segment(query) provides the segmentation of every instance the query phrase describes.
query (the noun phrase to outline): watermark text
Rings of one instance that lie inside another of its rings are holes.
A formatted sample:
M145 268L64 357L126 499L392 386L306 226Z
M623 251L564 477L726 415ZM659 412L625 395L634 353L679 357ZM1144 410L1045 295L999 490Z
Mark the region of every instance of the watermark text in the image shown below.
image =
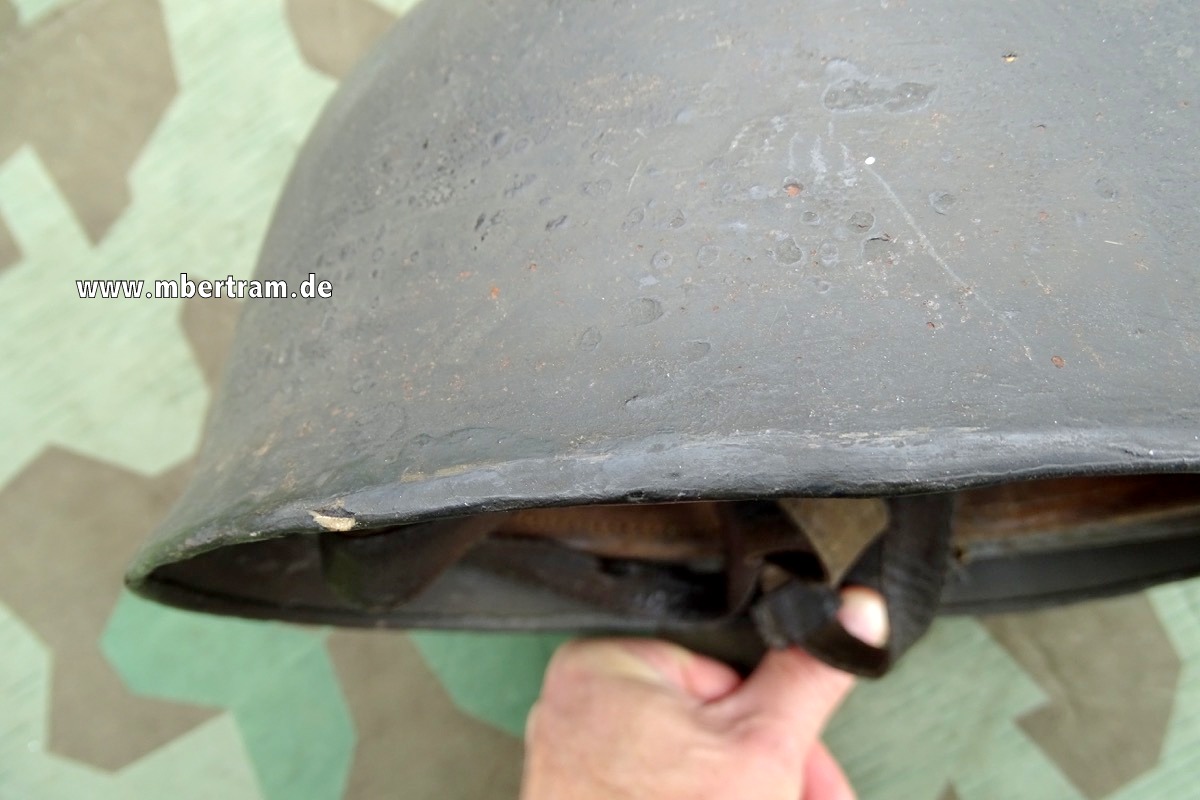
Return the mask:
M182 272L178 279L156 280L87 279L75 281L78 295L82 299L185 299L195 297L205 298L270 299L298 298L327 299L332 297L333 289L331 281L318 279L315 273L311 273L296 286L290 288L287 280L235 279L232 275L220 280L195 280Z

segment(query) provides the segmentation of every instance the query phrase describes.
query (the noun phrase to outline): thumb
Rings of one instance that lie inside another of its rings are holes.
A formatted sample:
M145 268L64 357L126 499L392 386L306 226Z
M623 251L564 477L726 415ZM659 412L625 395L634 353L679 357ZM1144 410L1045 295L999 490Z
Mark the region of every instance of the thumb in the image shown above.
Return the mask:
M711 701L730 693L741 681L736 672L724 664L694 653L672 643L650 639L627 638L579 640L568 643L559 648L547 669L544 685L552 689L562 682L577 688L581 682L596 682L629 681L682 694L699 702Z
M720 702L728 704L727 710L736 716L757 716L778 720L798 741L810 743L816 740L829 719L853 686L854 676L829 666L797 647L769 651L755 671L738 690ZM888 634L886 609L882 597L875 591L860 586L844 589L838 617L845 630L868 644L879 646L886 642Z

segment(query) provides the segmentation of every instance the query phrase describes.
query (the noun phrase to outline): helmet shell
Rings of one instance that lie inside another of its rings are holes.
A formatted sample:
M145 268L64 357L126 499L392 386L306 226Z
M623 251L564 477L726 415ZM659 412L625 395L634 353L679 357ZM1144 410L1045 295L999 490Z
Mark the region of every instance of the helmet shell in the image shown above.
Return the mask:
M1200 26L1200 5L1165 2L1150 16L1087 7L1023 9L1030 21L1013 26L1005 8L937 0L914 7L857 10L767 0L620 4L501 2L484 7L428 0L410 13L336 93L299 157L276 211L255 278L330 281L331 298L248 300L189 490L130 568L133 589L183 605L265 614L246 577L188 576L187 562L215 549L286 537L301 564L322 531L361 531L484 511L596 503L940 492L1030 477L1192 471L1200 467L1198 266L1200 138L1182 102L1197 98L1200 74L1161 43ZM292 596L273 615L355 622L361 615Z

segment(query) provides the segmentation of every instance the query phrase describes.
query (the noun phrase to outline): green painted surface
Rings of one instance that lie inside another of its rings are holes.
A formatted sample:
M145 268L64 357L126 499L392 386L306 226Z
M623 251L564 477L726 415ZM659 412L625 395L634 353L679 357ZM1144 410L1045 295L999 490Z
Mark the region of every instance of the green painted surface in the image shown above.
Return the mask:
M4 606L0 607L0 700L4 708L0 720L0 800L128 800L132 798L172 797L181 800L210 800L217 797L230 800L258 800L262 798L253 763L232 716L224 713L113 775L47 751L46 708L52 657L36 639ZM121 736L121 728L114 724L112 736ZM291 797L311 797L302 791Z
M340 797L353 751L355 733L320 632L277 624L242 621L163 608L126 593L117 605L103 639L103 650L134 693L228 709L237 721L248 752L256 765L266 799L273 800L300 797L320 799Z

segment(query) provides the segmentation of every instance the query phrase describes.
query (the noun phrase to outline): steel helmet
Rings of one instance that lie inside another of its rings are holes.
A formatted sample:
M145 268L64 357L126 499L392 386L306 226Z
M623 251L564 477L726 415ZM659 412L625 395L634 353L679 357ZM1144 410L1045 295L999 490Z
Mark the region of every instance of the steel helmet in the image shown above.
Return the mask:
M655 632L737 660L761 644L805 643L830 662L878 675L922 632L935 612L1018 608L1110 593L1200 572L1200 309L1198 291L1200 143L1186 100L1199 94L1200 73L1166 49L1142 45L1200 25L1200 5L1163 2L1153 14L1039 6L1036 24L1013 24L1002 7L931 1L877 24L858 10L765 0L620 4L501 2L484 6L425 0L340 87L300 155L277 208L254 279L325 283L329 296L248 301L189 490L130 567L129 586L155 600L218 613L348 625ZM832 621L838 587L850 581L878 586L888 600L894 634L886 649L856 644Z

